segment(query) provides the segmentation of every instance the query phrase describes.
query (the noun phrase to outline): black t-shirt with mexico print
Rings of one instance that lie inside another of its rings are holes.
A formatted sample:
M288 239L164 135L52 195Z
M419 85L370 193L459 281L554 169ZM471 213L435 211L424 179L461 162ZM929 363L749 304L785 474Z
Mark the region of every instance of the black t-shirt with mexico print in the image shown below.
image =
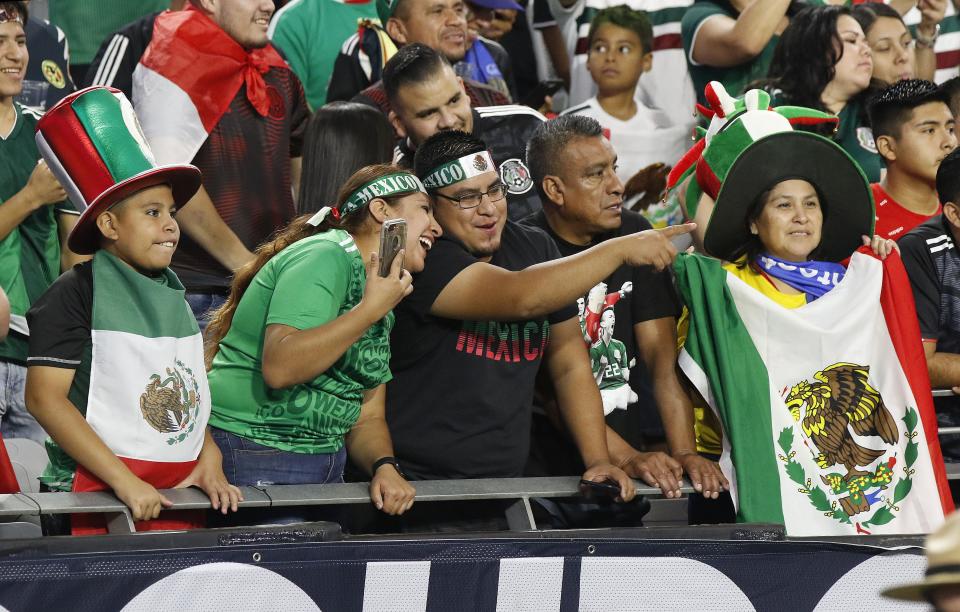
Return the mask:
M395 309L396 321L391 340L393 381L388 382L386 416L396 455L408 476L417 480L489 477L512 477L521 475L528 453L533 392L537 372L548 344L550 324L566 321L577 315L573 304L538 320L501 322L453 320L434 316L429 312L438 295L461 271L478 261L458 240L445 236L436 241L427 258L425 270L413 278L414 291ZM508 221L504 228L500 247L489 263L514 272L559 256L556 246L544 232Z
M634 325L659 318L679 316L679 307L670 271L658 272L650 266L637 267L621 266L614 273L591 289L578 303L581 325L591 358L591 366L602 396L607 424L635 448L643 448L645 437L659 437L663 435L662 424L653 398L650 377L638 348ZM620 228L599 236L589 245L576 245L563 240L552 231L543 211L526 218L523 223L542 229L554 239L562 256L570 256L610 239L650 229L650 223L640 214L624 209Z

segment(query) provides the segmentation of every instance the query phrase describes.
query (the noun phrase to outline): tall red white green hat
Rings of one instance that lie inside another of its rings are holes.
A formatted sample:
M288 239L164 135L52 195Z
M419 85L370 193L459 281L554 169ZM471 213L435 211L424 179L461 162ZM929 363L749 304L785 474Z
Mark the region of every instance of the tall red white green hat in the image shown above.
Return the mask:
M100 233L96 225L96 218L114 204L146 188L165 184L171 187L177 208L184 206L201 186L201 173L195 166L187 164L158 165L145 139L132 106L121 91L106 87L90 87L66 96L40 119L36 128L36 141L40 152L50 169L64 188L70 200L80 213L80 218L68 238L68 246L76 253L91 254L99 248Z
M825 124L838 125L838 118L834 115L805 107L791 106L770 107L771 99L769 93L757 89L749 90L740 98L731 97L720 82L712 81L705 88L705 96L709 106L697 105L698 113L709 122L707 129L696 127L697 142L675 165L668 176L667 189L675 189L691 174L695 177L687 187L685 202L688 216L694 218L701 194L705 193L715 200L728 171L741 152L754 142L773 133L792 131L795 127Z

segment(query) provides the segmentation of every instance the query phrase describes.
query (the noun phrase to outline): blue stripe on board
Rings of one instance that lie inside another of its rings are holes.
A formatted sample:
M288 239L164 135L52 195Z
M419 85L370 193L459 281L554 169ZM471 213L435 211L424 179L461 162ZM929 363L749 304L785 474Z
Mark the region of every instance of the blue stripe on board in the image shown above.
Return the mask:
M580 586L581 557L577 556L575 557L566 557L564 561L560 611L558 612L579 612Z
M477 612L496 612L499 577L499 560L495 552L489 558L485 555L478 559L462 559L450 558L432 562L426 608L427 612L448 612L454 610L469 610Z

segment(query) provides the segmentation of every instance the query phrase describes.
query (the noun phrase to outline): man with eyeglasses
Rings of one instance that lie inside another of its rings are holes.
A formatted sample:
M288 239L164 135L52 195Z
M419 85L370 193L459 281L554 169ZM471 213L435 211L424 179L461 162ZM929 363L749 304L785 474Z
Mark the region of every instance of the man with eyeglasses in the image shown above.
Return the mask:
M690 231L691 225L637 234L612 241L574 257L561 259L548 235L507 220L505 188L484 142L462 131L444 131L423 142L416 155L415 171L436 201L434 213L444 232L431 248L423 271L414 277L414 291L395 309L396 323L391 338L393 379L387 389L387 421L398 460L409 478L417 480L521 476L528 456L534 383L542 364L555 390L560 410L585 465L584 479L617 483L623 500L630 500L636 491L624 472L612 464L606 441L601 398L593 377L574 305L577 297L622 265L653 265L664 270L676 254L669 237ZM469 520L457 528L495 528L504 507L495 503L440 510L424 507L401 519L401 525L415 531L425 523L448 523L443 514Z
M526 106L508 105L472 108L462 80L443 56L425 45L412 44L404 47L387 63L383 73L383 85L392 109L388 116L401 139L395 155L395 162L404 167L412 167L416 148L429 137L443 130L461 130L472 134L487 143L507 191L509 219L517 221L540 209L540 200L524 160L526 143L545 118L538 112Z

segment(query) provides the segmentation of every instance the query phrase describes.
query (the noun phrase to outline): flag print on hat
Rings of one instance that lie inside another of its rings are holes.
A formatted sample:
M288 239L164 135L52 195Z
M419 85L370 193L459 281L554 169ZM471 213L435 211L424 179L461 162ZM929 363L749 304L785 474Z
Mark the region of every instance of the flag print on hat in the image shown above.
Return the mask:
M68 247L76 253L90 254L98 250L100 234L95 222L98 215L125 198L145 188L165 184L171 187L177 208L184 206L200 187L201 172L190 164L158 165L144 137L131 104L118 89L103 87L91 87L67 96L45 114L37 124L36 140L40 153L81 214L78 222L68 237Z

